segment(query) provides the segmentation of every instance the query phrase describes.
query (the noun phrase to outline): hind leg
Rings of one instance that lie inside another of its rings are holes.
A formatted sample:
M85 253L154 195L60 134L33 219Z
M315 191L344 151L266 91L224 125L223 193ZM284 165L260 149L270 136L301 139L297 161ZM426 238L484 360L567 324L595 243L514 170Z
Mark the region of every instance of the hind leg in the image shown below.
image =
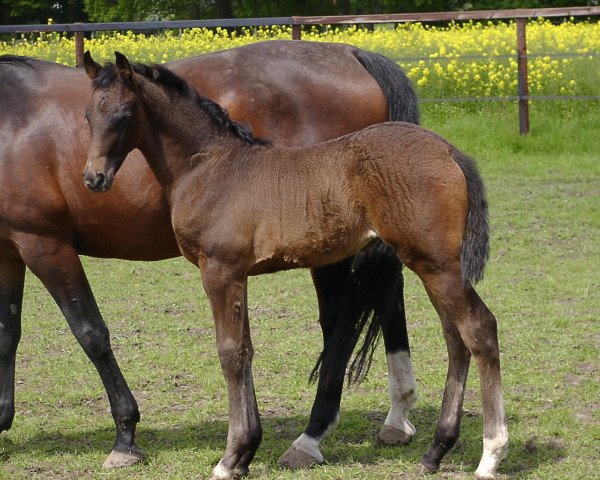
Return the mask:
M367 352L370 342L375 340L372 336L373 326L380 327L384 342L387 362L390 402L390 409L377 438L380 443L391 445L405 445L415 436L416 430L408 418L408 412L417 399L416 384L411 360L404 302L404 277L402 271L403 266L393 248L378 239L371 247L358 253L353 263L354 283L358 298L365 298L367 308L372 309L374 317L367 331L365 343L361 348L359 355Z
M502 395L496 319L472 287L464 287L460 277L460 265L455 265L442 271L434 269L426 269L419 274L437 311L441 317L449 353L449 367L440 420L437 425L434 443L424 456L422 462L426 467L437 469L442 458L458 437L463 396L469 361L469 351L474 358L478 367L481 389L484 427L483 454L476 473L479 478L493 478L498 465L505 456L508 445L508 436Z
M0 258L0 432L10 429L14 418L14 392L15 370L15 357L21 334L21 314L25 272L25 264L19 259Z
M416 384L410 353L408 335L404 311L403 290L401 287L398 296L398 307L397 318L387 323L387 327L382 327L387 361L390 402L390 409L377 438L382 444L391 445L404 445L410 442L416 433L416 429L408 418L408 412L417 399Z
M104 463L105 468L128 466L140 461L144 455L134 442L136 426L140 418L137 404L123 376L114 356L110 342L108 329L102 318L76 251L73 246L60 240L26 236L19 239L21 254L26 264L41 281L59 306L77 340L98 371L107 393L117 433L112 452Z
M324 348L321 357L323 363L319 372L317 391L308 424L305 430L279 459L278 464L286 468L303 468L317 464L323 464L325 460L320 450L320 443L336 426L340 417L339 413L346 368L356 342L344 342L337 350L332 343L337 322L342 320L340 316L349 305L347 296L353 280L350 275L352 259L348 258L338 263L311 270L319 304L319 321L322 331Z

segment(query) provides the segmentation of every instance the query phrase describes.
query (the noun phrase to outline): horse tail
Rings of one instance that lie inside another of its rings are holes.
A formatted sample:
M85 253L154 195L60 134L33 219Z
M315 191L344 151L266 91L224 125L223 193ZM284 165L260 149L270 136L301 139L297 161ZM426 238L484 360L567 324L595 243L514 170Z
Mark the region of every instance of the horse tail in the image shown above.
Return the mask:
M388 58L379 54L358 49L353 53L355 57L367 71L378 83L388 103L389 120L394 121L402 121L416 124L420 124L419 105L418 98L411 82L404 72L395 62Z
M454 148L451 154L453 159L461 169L466 180L468 197L468 204L469 208L461 252L461 270L462 278L464 286L473 285L483 278L485 264L489 256L489 235L488 208L483 181L478 171L475 161Z
M352 258L324 268L346 271L341 277L345 279L344 295L336 304L337 309L333 331L329 333L326 343L309 378L314 382L320 374L320 381L331 387L340 379L336 372L344 371L351 355L361 336L365 337L347 372L349 384L362 380L369 370L374 352L381 336L381 331L391 322L399 320L399 309L404 304L399 304L398 295L402 294L403 281L402 266L394 250L378 238L367 248L359 252ZM339 276L331 281L341 281Z
M348 379L350 383L361 381L369 370L374 352L381 336L382 330L387 330L392 322L405 322L403 307L403 282L402 265L393 248L378 239L369 248L357 253L348 265L349 270L347 274L350 278L345 289L345 297L338 304L339 309L333 330L330 334L309 379L314 382L319 375L326 385L331 386L337 377L334 373L346 368L346 362L361 336L365 337L348 370ZM393 61L379 54L358 49L353 52L355 57L379 85L388 103L389 120L418 124L420 116L418 98L410 81L401 68ZM405 324L400 328L405 330Z

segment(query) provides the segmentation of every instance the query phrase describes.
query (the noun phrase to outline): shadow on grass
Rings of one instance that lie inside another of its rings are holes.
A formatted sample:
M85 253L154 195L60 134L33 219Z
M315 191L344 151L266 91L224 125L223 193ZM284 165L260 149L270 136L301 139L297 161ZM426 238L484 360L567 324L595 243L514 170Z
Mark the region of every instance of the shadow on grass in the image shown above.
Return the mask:
M358 410L345 411L338 427L322 444L322 452L330 465L370 464L401 459L416 466L421 456L428 448L432 439L439 411L432 407L425 406L411 410L411 418L418 430L417 435L409 445L394 447L376 445L375 437L386 415L381 412L366 412ZM13 453L50 456L78 455L102 452L108 454L114 440L114 430L109 427L83 431L57 431L41 433L25 441L16 441L0 435L0 462L6 462ZM143 421L138 428L137 443L151 458L161 452L207 449L218 451L215 461L225 448L228 424L221 420L207 420L196 423L188 423L162 428L145 426ZM508 457L500 466L500 473L521 476L546 464L558 462L566 455L564 448L555 439L533 438L526 441L511 441ZM264 434L262 443L256 455L256 460L275 470L277 460L304 429L306 418L301 416L264 415L262 419ZM482 422L480 414L466 413L463 417L460 439L446 457L442 465L443 475L457 471L475 471L481 454Z

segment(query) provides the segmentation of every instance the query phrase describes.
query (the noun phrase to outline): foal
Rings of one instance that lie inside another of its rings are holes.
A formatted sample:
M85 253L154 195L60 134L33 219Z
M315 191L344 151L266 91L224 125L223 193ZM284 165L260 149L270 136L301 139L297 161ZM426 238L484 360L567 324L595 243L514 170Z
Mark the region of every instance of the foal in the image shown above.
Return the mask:
M116 64L100 67L87 53L84 66L95 87L86 114L91 130L91 145L83 180L91 191L108 191L127 153L139 147L164 190L170 206L173 227L183 256L200 268L204 288L211 303L217 338L217 348L229 396L229 431L225 453L213 472L214 479L228 479L247 474L262 435L251 370L253 353L247 310L247 277L289 268L320 266L340 260L363 248L378 236L395 249L401 261L420 277L441 320L450 360L441 414L432 445L420 462L428 469L436 470L445 454L458 439L464 391L471 353L479 368L484 419L483 454L476 473L480 478L491 478L507 450L508 438L502 398L496 320L471 286L482 277L488 254L487 208L482 183L473 161L438 136L410 123L385 123L309 148L285 148L265 144L254 138L248 128L231 120L221 107L196 92L180 78L162 66L131 65L125 56L116 52Z

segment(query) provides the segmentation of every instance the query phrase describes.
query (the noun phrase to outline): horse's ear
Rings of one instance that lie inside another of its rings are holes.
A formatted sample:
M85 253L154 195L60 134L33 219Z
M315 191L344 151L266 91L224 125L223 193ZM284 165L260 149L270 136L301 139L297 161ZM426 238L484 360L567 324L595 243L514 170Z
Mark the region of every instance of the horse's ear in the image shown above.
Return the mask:
M95 79L101 69L101 65L94 61L91 55L89 50L84 53L84 68L88 76L91 80Z
M116 61L115 63L118 72L121 78L128 84L133 81L133 70L126 56L119 52L115 50L115 57Z

